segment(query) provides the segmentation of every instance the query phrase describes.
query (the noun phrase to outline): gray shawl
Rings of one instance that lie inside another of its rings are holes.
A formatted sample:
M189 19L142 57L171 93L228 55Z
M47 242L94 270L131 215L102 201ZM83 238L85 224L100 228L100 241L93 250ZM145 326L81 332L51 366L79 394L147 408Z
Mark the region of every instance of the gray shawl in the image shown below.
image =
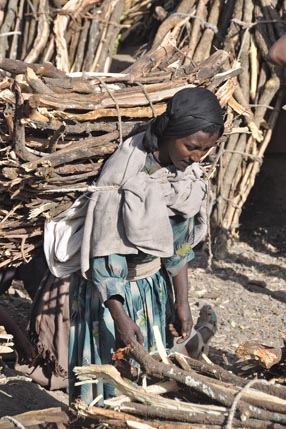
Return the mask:
M126 140L106 162L99 178L94 186L89 187L94 193L81 197L82 204L76 202L79 207L61 217L62 226L54 223L55 228L46 231L46 256L51 270L57 276L67 274L79 268L79 256L81 252L81 267L84 277L89 269L90 258L97 256L104 256L114 254L135 254L139 251L159 257L169 257L173 255L173 235L168 216L180 215L187 218L196 216L196 224L193 236L192 248L205 237L207 230L207 184L203 178L203 171L199 163L194 163L181 172L171 168L162 168L150 175L143 172L147 154L142 145L144 132ZM75 215L80 210L81 216Z

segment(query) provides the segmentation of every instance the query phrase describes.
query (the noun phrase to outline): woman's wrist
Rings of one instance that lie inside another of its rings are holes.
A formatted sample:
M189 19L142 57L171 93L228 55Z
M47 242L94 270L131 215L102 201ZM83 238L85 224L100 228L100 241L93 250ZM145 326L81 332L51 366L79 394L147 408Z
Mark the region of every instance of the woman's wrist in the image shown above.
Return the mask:
M110 297L105 303L109 310L114 321L115 321L120 318L121 320L122 318L123 317L127 317L127 315L125 311L123 306L123 302L124 302L122 297L118 295L117 295Z
M189 303L187 298L183 300L179 299L177 299L175 300L175 304L178 308L179 307L189 306Z

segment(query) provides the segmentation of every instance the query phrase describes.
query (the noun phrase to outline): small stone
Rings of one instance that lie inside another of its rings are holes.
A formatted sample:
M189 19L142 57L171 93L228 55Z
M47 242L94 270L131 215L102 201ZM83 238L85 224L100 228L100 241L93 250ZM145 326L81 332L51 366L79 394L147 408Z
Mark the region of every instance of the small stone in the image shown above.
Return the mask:
M204 297L207 292L207 291L206 289L203 289L195 291L196 296L200 298Z

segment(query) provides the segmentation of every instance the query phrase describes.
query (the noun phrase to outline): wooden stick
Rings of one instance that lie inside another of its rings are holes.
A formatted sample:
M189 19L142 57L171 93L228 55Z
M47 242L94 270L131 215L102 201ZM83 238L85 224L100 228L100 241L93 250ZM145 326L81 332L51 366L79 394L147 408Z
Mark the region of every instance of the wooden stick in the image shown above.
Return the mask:
M9 58L14 59L15 59L17 55L18 43L20 32L20 26L21 20L23 17L23 10L25 1L24 0L20 0L18 11L16 17L16 21L14 29L14 32L11 45L10 50Z
M85 19L83 25L82 29L80 33L80 36L77 42L77 49L74 63L72 67L70 67L70 70L75 72L83 70L82 66L83 64L85 51L87 43L87 38L89 30L91 24L89 19Z
M46 47L49 37L49 7L48 0L44 0L39 2L38 11L39 16L38 21L37 31L37 35L32 49L25 58L26 63L33 63L37 61L44 48Z
M202 21L206 20L207 13L207 9L206 7L208 0L199 0L198 3L196 11L196 18L198 18L199 19L194 19L191 32L187 55L184 61L184 65L187 65L191 63L190 58L192 58L195 51L196 46L201 32Z
M57 69L51 64L47 63L41 64L29 64L23 61L17 60L13 60L6 58L2 58L0 61L0 69L7 71L13 74L24 74L28 67L32 68L36 74L45 76L49 77L60 78L65 76L65 73Z
M39 165L49 165L56 166L70 162L74 160L87 159L95 155L100 156L113 153L117 146L117 145L109 142L116 140L119 136L118 130L104 135L99 137L94 137L83 139L71 146L30 162L22 165L25 171L32 171L36 169Z
M210 13L207 20L208 26L204 31L202 36L196 48L193 59L196 63L206 59L210 56L210 52L212 47L212 43L215 36L215 29L217 26L219 17L220 9L220 0L215 0L212 4Z
M142 346L135 342L135 346L131 349L127 349L127 352L129 352L143 368L148 374L159 378L166 377L193 388L197 391L205 394L211 398L226 406L230 406L233 401L233 397L224 387L216 385L210 385L206 377L192 372L180 370L176 367L172 367L171 371L169 366L159 362L157 362L146 352ZM261 398L257 401L254 397L248 397L247 401L252 404L256 404L250 406L244 402L240 403L241 410L248 410L252 417L260 419L262 418L272 420L280 423L282 420L286 422L286 414L284 418L281 413L284 413L282 403L277 404L269 403L267 398L265 402ZM279 410L277 414L262 410L257 407L262 405L262 401L266 409L271 408ZM242 400L246 400L245 395Z
M242 69L242 73L240 74L238 79L240 84L241 90L246 101L249 102L249 89L250 85L249 66L249 55L251 36L248 28L246 28L243 35L242 40L242 45L240 49L240 57L237 59L240 61ZM242 19L246 26L251 24L253 20L253 14L254 6L252 1L245 1L244 4L243 16Z
M13 27L14 21L16 18L18 0L9 0L9 7L6 15L4 21L1 26L0 31L1 34L9 33ZM9 36L5 36L7 37L1 37L0 52L0 58L4 58L7 54L7 52L9 44L8 40Z
M152 48L155 48L160 45L165 36L171 31L179 24L182 19L181 15L179 14L190 14L196 2L196 0L182 0L178 6L177 10L177 14L173 14L163 21L163 22L160 26L155 36L153 43Z
M187 412L166 409L164 410L159 410L156 408L149 405L145 405L132 402L122 404L120 408L121 412L130 413L133 415L140 416L147 420L154 419L163 419L162 425L164 424L164 420L174 420L180 422L184 422L201 424L209 426L210 425L219 425L221 428L225 423L225 416L205 415L193 415ZM243 422L243 428L260 429L266 429L270 426L282 429L284 427L278 424L274 424L269 421L265 421L253 419L245 419ZM238 419L232 419L232 427L236 427L241 428L242 422Z
M26 71L26 78L27 82L30 86L35 92L39 92L45 94L52 94L53 92L42 80L38 78L36 74L32 68L28 67Z
M34 155L30 154L25 145L25 127L21 123L21 119L23 115L23 100L21 92L19 87L15 81L14 84L14 88L16 101L15 110L15 119L14 136L15 152L17 156L21 159L25 161L30 161L36 158Z

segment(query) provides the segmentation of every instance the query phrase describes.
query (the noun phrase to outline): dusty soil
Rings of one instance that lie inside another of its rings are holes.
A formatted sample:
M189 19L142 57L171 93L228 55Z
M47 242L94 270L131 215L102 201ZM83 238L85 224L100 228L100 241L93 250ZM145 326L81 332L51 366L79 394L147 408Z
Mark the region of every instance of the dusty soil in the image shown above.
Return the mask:
M282 346L282 341L279 331L286 331L286 316L285 312L286 292L286 264L286 253L285 230L282 226L271 230L265 228L249 231L243 231L240 242L233 244L229 253L224 260L213 261L213 269L210 273L207 268L208 256L204 251L199 252L189 271L190 282L191 286L190 300L194 316L198 313L199 308L206 303L211 304L217 313L218 321L218 331L211 343L215 348L219 348L233 354L239 344L249 340L273 346ZM284 231L284 244L281 238ZM271 234L271 243L268 239Z

